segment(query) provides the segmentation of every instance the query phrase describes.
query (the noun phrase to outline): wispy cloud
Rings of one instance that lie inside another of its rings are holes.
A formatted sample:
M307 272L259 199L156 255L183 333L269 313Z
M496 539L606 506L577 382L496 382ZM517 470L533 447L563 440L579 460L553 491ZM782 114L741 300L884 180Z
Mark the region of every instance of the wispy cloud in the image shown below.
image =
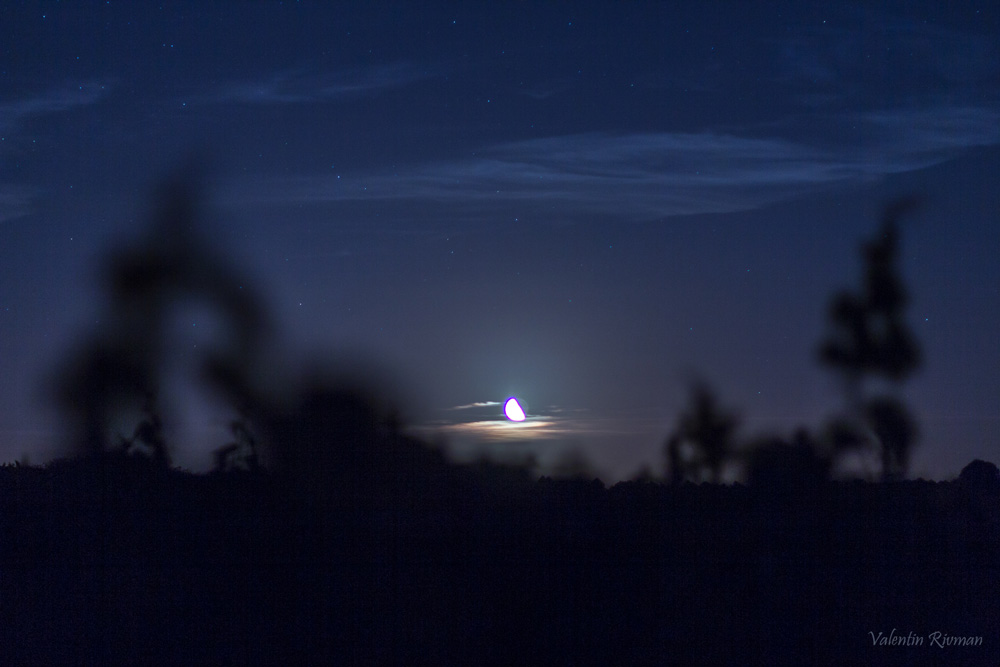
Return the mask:
M574 413L569 415L557 415L550 411L545 414L531 415L523 422L514 422L503 418L473 419L468 421L427 423L415 429L422 433L442 434L465 441L484 442L561 441L569 441L597 436L623 436L661 430L662 424L657 420L620 416L597 416Z
M565 220L607 217L619 220L646 220L692 214L732 212L751 209L837 183L864 180L923 168L954 157L969 147L1000 144L1000 112L992 108L903 109L862 113L846 118L829 118L831 125L853 124L858 129L853 136L830 136L821 144L800 142L782 136L760 137L713 133L586 134L554 137L496 145L474 158L425 164L387 174L302 176L247 183L231 197L249 203L301 204L364 202L415 202L433 206L440 215L464 218L494 214L553 217Z
M556 422L540 418L532 418L521 422L514 422L507 420L485 420L442 425L435 429L440 432L449 435L489 442L529 440L544 440L565 436L567 432L562 428L558 427Z
M52 88L45 92L0 102L0 132L5 136L0 146L0 160L11 153L18 144L17 137L25 123L33 118L49 114L59 113L94 104L100 100L109 92L111 85L106 81L95 80L73 85L66 85ZM38 195L36 189L8 183L0 183L0 222L4 222L28 215L33 210L32 202Z
M622 436L650 431L651 425L657 432L662 426L660 417L645 410L624 412L614 411L597 414L587 408L553 405L528 411L526 421L516 422L506 419L498 409L502 401L479 401L472 403L440 409L439 418L414 427L416 432L433 435L443 435L461 442L500 442L557 441L566 442L596 436Z
M463 410L475 408L489 407L498 406L502 403L495 401L485 401L483 402L477 402L469 404L456 406L447 409L452 410Z
M436 76L440 73L434 68L401 62L390 64L346 69L334 72L314 73L298 70L288 70L276 73L259 80L234 82L223 86L219 92L204 96L200 101L204 103L236 103L273 105L300 104L365 96L413 84Z
M31 203L34 196L34 192L28 189L17 186L0 184L0 223L25 216L31 212Z
M918 109L901 112L885 111L867 112L858 114L859 121L872 127L881 144L908 152L910 156L929 155L944 159L953 155L956 150L972 147L1000 144L1000 110L993 108L980 108L967 106L944 109Z
M544 100L559 95L568 91L575 87L579 80L575 78L565 77L560 79L548 80L523 88L518 91L521 94L536 100Z
M775 54L775 71L771 79L799 91L795 98L807 107L826 108L837 105L853 106L880 89L891 90L893 99L915 103L946 99L952 102L995 98L1000 67L1000 46L990 32L977 33L919 19L874 6L842 3L827 12L829 20L815 21L813 13L808 13L809 21L776 38L762 40Z
M105 96L111 88L109 82L96 80L73 85L60 86L39 94L0 102L0 130L9 131L31 116L61 112L95 103Z

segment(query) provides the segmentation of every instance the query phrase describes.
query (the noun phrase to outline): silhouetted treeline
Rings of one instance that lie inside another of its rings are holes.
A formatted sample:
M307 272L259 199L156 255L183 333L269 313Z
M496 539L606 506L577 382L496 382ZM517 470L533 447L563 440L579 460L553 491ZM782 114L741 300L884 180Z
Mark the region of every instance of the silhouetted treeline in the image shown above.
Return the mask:
M117 463L57 462L45 468L0 467L0 521L3 627L0 656L4 664L72 663L263 664L287 663L506 664L540 660L561 664L882 664L886 659L915 665L931 657L975 665L1000 658L995 572L1000 558L1000 476L993 464L971 463L956 482L831 482L818 489L623 482L608 489L599 481L530 480L516 470L483 464L449 468L424 487L404 486L346 505L336 489L314 508L283 477L264 471L203 475L164 470L143 459L122 457ZM893 630L984 637L981 646L943 649L874 647L867 633Z

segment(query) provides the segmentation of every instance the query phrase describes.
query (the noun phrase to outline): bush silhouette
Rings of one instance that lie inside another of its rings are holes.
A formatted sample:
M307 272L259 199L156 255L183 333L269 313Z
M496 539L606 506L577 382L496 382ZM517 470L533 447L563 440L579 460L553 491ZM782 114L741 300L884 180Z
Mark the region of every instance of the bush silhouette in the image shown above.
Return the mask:
M995 490L1000 489L1000 471L995 464L977 459L964 466L958 478L960 482L970 488Z

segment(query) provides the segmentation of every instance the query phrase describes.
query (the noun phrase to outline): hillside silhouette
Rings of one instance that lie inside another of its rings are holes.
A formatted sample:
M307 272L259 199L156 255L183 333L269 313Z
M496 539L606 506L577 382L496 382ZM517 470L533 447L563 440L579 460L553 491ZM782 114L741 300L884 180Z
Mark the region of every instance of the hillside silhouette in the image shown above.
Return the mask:
M915 429L897 394L876 393L870 375L899 384L919 361L902 321L903 293L893 265L899 209L890 207L877 240L866 245L867 271L862 295L838 294L831 304L831 338L820 357L845 378L847 409L819 429L741 440L738 419L703 383L693 385L691 403L667 439L665 476L606 486L600 479L537 479L525 469L483 461L460 465L406 431L387 389L317 374L285 386L274 379L270 322L249 284L199 240L197 190L183 175L165 185L149 235L135 247L110 256L105 276L110 316L63 364L56 394L73 429L66 457L41 466L7 465L0 468L0 663L5 664L841 664L996 664L1000 659L1000 609L996 598L1000 545L1000 473L991 462L974 461L951 483L903 479ZM161 416L169 315L185 299L206 303L221 315L224 333L197 356L201 381L233 407L232 442L219 444L212 474L174 470ZM831 473L842 453L860 449L881 461L882 481L836 480ZM746 483L719 484L726 464L743 466ZM922 638L919 645L878 644L883 636Z

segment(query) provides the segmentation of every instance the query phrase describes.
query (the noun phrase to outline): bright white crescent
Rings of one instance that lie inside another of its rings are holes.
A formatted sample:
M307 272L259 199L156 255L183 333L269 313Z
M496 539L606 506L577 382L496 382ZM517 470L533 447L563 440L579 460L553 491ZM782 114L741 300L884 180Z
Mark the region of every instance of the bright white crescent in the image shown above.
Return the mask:
M524 421L526 417L523 410L514 396L507 399L504 405L504 412L508 419L512 421L519 422Z

